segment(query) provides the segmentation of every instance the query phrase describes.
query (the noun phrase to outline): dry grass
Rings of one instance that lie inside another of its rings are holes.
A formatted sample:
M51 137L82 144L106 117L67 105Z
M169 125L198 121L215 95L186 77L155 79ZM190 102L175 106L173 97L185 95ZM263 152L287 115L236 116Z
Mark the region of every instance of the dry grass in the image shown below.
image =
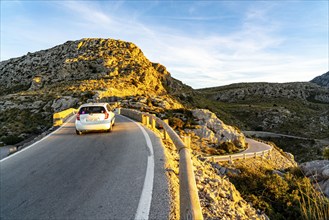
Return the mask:
M323 193L322 192L315 189L307 178L304 181L300 182L296 182L300 196L299 205L300 205L300 209L302 216L303 219L307 220L311 220L315 219L320 220L324 220L329 219L329 199L325 197Z

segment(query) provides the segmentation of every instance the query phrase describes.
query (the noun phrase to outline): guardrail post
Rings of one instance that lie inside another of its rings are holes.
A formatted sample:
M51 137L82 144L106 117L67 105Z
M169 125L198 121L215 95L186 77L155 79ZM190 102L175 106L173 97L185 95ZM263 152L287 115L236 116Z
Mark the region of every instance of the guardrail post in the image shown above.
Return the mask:
M149 118L150 120L149 116L145 115L146 125L145 123L146 127L149 127L150 123L149 122Z
M183 138L185 146L188 148L190 148L191 144L191 137L189 136L184 136Z
M55 113L53 116L53 126L56 127L62 125L63 123L62 119L59 113Z
M263 150L261 158L263 160L265 156L265 152Z
M164 135L164 139L167 140L169 139L169 136L166 130L163 128ZM164 122L167 124L169 124L169 120L167 119L163 119L163 123Z
M153 114L154 117L151 117L151 128L154 129L156 128L156 124L155 115Z
M257 153L255 151L254 156L255 159L257 157Z
M142 115L142 124L145 125L146 125L146 117L143 113Z
M233 158L230 154L229 159L229 163L232 164L233 164Z

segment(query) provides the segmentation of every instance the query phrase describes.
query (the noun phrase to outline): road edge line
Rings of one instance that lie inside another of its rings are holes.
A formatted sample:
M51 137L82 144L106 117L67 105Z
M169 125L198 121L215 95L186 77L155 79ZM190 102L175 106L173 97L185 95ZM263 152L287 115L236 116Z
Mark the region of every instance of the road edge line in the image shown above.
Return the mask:
M0 159L0 163L3 162L8 159L14 157L14 156L19 154L29 149L39 143L43 141L55 133L61 130L75 115L72 115L68 120L57 129L53 131L41 139L24 148L23 149L16 152L6 157L1 160Z
M150 138L143 126L142 126L137 122L125 116L121 115L119 115L131 121L137 125L139 127L143 134L146 141L146 143L150 153L150 155L148 155L147 164L146 174L145 177L142 191L137 210L135 216L134 220L149 219L149 215L151 204L153 191L154 179L154 155L153 146Z

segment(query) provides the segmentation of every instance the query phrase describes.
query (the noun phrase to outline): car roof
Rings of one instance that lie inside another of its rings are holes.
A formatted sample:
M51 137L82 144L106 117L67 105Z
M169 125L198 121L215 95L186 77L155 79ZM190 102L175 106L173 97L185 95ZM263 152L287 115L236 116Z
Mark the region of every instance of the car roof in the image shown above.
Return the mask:
M79 107L81 108L81 107L96 106L105 106L109 103L87 103L83 104Z

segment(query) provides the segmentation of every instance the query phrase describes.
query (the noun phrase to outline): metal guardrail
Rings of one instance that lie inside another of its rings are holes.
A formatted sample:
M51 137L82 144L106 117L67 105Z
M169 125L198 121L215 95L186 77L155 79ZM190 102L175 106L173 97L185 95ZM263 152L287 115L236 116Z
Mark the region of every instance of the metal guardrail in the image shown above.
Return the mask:
M258 156L264 158L266 154L270 154L272 150L272 148L270 149L258 152L251 153L247 153L232 155L215 156L211 156L207 157L209 159L214 162L220 162L227 161L232 162L237 159L243 159L252 158L256 158Z
M176 147L179 152L179 165L180 199L180 219L195 219L202 220L203 218L202 212L195 180L189 147L190 143L190 139L185 137L185 144L181 139L175 131L170 127L168 123L153 115L147 113L143 113L139 111L130 109L122 109L118 109L118 113L124 115L141 122L145 125L153 129L157 126L161 126L164 130L164 138L166 139L170 138Z
M71 108L69 109L67 109L63 111L59 112L53 114L53 126L56 127L57 127L63 124L63 121L65 121L65 119L74 114L76 114L77 110L78 109Z

